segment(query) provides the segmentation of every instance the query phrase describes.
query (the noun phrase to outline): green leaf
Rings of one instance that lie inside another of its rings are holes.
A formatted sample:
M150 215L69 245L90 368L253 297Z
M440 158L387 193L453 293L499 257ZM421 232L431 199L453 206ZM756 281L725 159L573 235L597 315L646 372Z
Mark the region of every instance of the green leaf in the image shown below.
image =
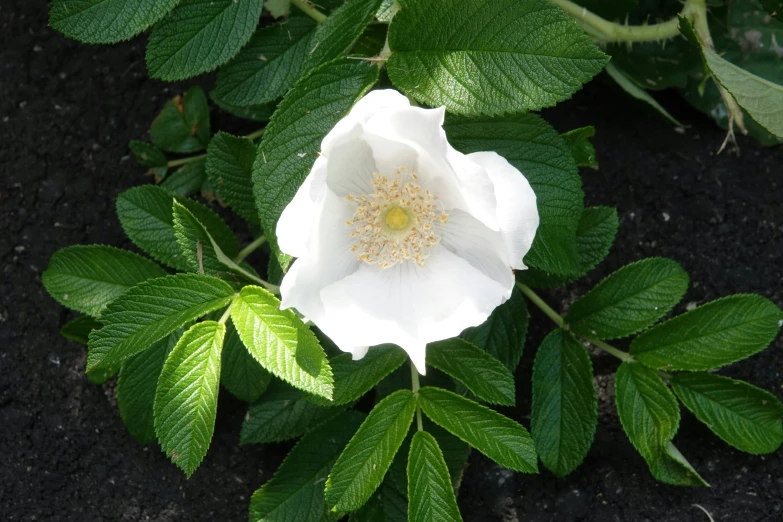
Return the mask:
M248 223L258 224L258 216L252 193L252 169L256 154L256 147L251 140L222 132L218 132L211 141L207 150L206 173L217 195Z
M615 339L633 334L651 325L671 310L681 299L687 289L689 279L687 274L677 262L663 258L649 258L625 266L607 277L586 294L573 303L565 317L566 322L574 332L585 337L601 339Z
M283 441L299 437L316 427L323 422L334 417L345 409L341 407L321 407L305 399L304 393L278 380L273 380L258 402L250 406L241 430L240 444L258 444Z
M134 356L122 365L117 381L116 390L117 405L122 419L129 432L139 443L144 444L154 442L156 438L153 413L155 396L158 380L167 357L184 332L181 328L169 335L156 342L147 350Z
M509 406L513 406L515 402L515 385L513 375L502 363L470 342L458 338L454 338L429 344L427 348L427 363L461 382L474 394L479 398L489 403Z
M399 348L393 345L372 347L362 359L354 361L350 353L344 353L333 358L329 362L333 372L334 380L334 391L331 402L317 397L312 398L316 404L344 405L356 401L369 391L384 378L408 360L407 355Z
M333 510L345 512L359 509L380 485L410 427L416 407L416 398L410 390L400 390L385 398L376 405L346 447L335 464L326 483L326 502Z
M254 165L253 176L254 194L262 227L265 231L273 252L285 269L291 261L287 256L280 252L274 232L280 215L290 201L309 172L315 160L323 138L351 107L378 79L379 69L373 65L356 61L342 60L319 67L294 87L282 101L267 127Z
M707 485L670 442L677 431L680 419L679 407L675 397L655 371L648 368L639 363L624 363L618 368L615 379L615 400L622 426L633 445L647 462L651 472L655 478L663 482L676 485Z
M584 459L591 446L597 425L597 396L593 383L593 373L590 358L584 346L569 333L560 328L547 335L536 354L532 378L533 394L531 414L531 430L538 454L545 466L558 476L564 476L575 470Z
M318 522L337 519L336 515L329 513L324 497L324 482L340 453L361 424L364 415L355 411L348 411L323 425L317 430L307 435L294 446L272 478L253 494L250 505L250 520L254 522L269 521Z
M750 357L767 347L777 335L783 314L775 304L760 296L749 294L739 294L711 302L661 324L640 335L631 344L630 353L641 362L650 367L682 370L708 370L722 366Z
M606 72L626 93L639 100L643 101L651 106L668 120L681 128L683 125L677 120L645 90L639 87L627 77L625 73L611 62L606 65Z
M271 117L275 109L275 104L272 102L242 106L231 103L224 100L217 94L216 90L210 91L210 96L216 105L222 110L240 118L261 122L267 122Z
M463 331L461 337L482 349L500 361L512 372L516 369L523 352L528 326L528 316L524 297L516 286L507 302L497 307L483 324Z
M408 502L405 494L398 489L388 475L379 488L369 501L359 510L351 514L349 522L407 522ZM400 448L401 453L404 448Z
M747 111L754 120L777 137L783 138L783 86L773 83L742 68L728 61L719 55L712 49L701 44L689 20L680 16L680 29L689 41L699 47L705 66L715 78L735 99L740 106Z
M178 196L189 196L199 192L206 179L205 160L197 160L186 164L174 172L169 174L160 185Z
M445 106L450 112L469 115L495 115L541 109L568 98L603 68L608 59L592 42L575 21L556 6L544 0L530 0L523 2L512 0L421 0L405 4L390 26L389 41L392 53L387 64L389 76L393 84L408 95L430 106Z
M193 85L183 96L176 96L167 102L162 111L153 122L150 131L150 137L153 143L159 148L169 152L180 153L191 153L204 149L207 145L211 136L210 127L208 102L202 88Z
M179 0L53 0L49 15L49 23L53 28L67 36L86 43L115 43L132 38L159 20L177 4Z
M569 147L576 163L580 167L585 167L598 168L598 163L595 149L590 140L595 134L595 128L592 126L586 126L561 134L561 136Z
M421 408L430 419L502 466L524 473L537 473L537 457L532 438L523 426L508 418L488 408L448 391L439 388L425 387L420 389L418 401Z
M740 450L753 454L773 453L783 444L783 405L773 394L744 382L712 374L701 373L675 375L671 382L675 393L690 411L724 441Z
M619 225L619 221L616 209L609 207L589 207L584 209L580 219L576 241L578 259L581 273L585 274L593 269L606 258L614 241ZM534 268L517 273L517 278L527 285L538 288L555 288L577 280L581 276L561 276L545 272Z
M100 319L104 326L90 334L87 367L88 372L110 369L132 356L149 348L152 343L170 334L180 326L205 314L226 306L231 299L234 290L226 283L215 278L193 274L179 274L149 280L136 285L106 307Z
M280 310L280 301L263 288L246 285L232 303L231 317L242 341L256 360L268 371L298 388L311 394L331 399L333 394L333 381L332 372L323 350L315 336L291 310Z
M783 0L760 0L761 4L768 13L779 21L783 21Z
M381 0L348 0L334 11L317 27L308 46L308 53L302 68L306 71L343 55L350 50L365 28L372 20L381 3Z
M536 194L540 223L531 249L525 257L525 263L539 269L558 274L578 274L580 270L577 254L576 234L583 208L584 195L581 188L581 180L568 144L546 121L533 113L502 118L481 118L447 117L445 127L450 143L457 149L465 153L491 150L497 152L523 173Z
M222 368L220 377L221 383L227 390L242 401L252 403L259 399L272 381L272 376L255 360L242 343L233 325L228 325L222 355Z
M150 77L171 81L186 79L214 69L230 60L249 40L258 24L263 5L263 0L181 0L175 9L159 23L155 25L148 41L146 60Z
M127 190L118 196L116 205L119 219L124 231L134 244L159 261L178 270L186 271L191 267L182 255L176 239L172 209L174 200L186 207L206 229L227 256L236 256L239 249L237 241L230 229L221 218L207 207L191 199L178 197L162 187L151 185L143 185Z
M252 37L249 42L229 64L219 70L216 85L215 94L223 101L239 106L246 106L272 102L287 92L299 76L308 53L312 48L310 44L316 25L314 21L307 17L293 17L286 21L261 28Z
M159 378L154 404L155 430L163 450L189 478L201 462L209 447L214 429L216 415L221 356L226 326L213 321L204 321L194 325L183 335L166 360Z
M132 140L128 145L137 161L140 165L147 168L152 172L160 177L165 177L168 169L167 165L168 161L163 151L154 145L143 141Z
M186 261L190 272L204 273L208 275L232 282L236 281L229 270L218 258L217 252L213 245L213 241L204 227L185 207L175 200L173 204L174 227L176 240L182 256Z
M420 430L414 436L411 444L407 468L408 480L409 520L416 521L449 522L462 521L447 467L437 442L433 436Z
M52 297L64 306L91 316L98 317L107 305L135 285L148 279L165 276L166 272L154 262L131 252L104 245L76 245L59 250L51 257L49 265L42 275L43 285Z
M85 345L88 345L88 336L93 329L99 329L103 326L95 319L87 315L83 315L73 319L64 325L60 330L60 334L67 339L75 341Z

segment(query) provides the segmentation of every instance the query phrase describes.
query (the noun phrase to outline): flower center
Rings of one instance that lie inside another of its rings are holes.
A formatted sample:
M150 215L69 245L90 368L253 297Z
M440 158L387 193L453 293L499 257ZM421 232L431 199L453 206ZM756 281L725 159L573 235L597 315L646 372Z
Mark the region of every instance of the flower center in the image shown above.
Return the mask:
M373 174L373 193L362 195L348 195L346 199L357 204L355 215L345 223L352 229L350 234L355 240L351 248L359 260L376 265L380 268L387 268L410 259L419 266L423 266L431 251L441 241L435 231L438 227L446 224L448 217L437 197L417 183L417 175L403 168L396 171L395 176L390 179L377 173Z
M409 221L411 221L407 212L402 207L396 206L391 206L386 212L384 218L385 223L392 231L400 231L408 228Z

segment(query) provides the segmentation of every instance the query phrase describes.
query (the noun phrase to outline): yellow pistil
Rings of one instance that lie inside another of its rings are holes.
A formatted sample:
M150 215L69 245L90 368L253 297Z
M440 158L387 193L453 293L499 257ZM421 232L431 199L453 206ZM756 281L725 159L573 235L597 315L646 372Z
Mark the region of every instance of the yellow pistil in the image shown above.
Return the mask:
M384 219L387 226L393 230L398 231L405 229L407 227L410 220L407 214L403 208L396 206L386 211Z
M406 167L396 170L395 176L391 179L374 172L372 181L374 192L371 194L346 196L346 200L357 205L354 217L345 223L353 230L349 233L355 241L351 248L359 260L376 265L380 268L387 268L410 259L419 266L423 266L431 251L440 241L436 230L447 223L447 216L436 196L418 184L416 174L408 174Z

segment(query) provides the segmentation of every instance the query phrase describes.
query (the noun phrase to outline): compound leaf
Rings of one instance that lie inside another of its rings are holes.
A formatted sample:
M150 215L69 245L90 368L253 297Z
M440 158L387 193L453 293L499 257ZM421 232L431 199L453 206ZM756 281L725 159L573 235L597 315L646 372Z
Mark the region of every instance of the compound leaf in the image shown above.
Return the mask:
M299 318L290 310L280 310L280 301L266 290L256 286L245 286L232 303L231 317L242 341L252 355L266 370L296 387L311 394L331 400L333 393L333 381L332 372L323 349L315 336Z
M210 320L194 324L181 338L167 358L159 378L154 403L155 430L162 448L175 464L190 477L201 462L209 447L213 434L216 417L221 355L226 326Z
M115 43L132 38L159 20L177 4L180 0L53 0L50 12L49 22L52 27L67 36L86 43Z
M171 81L186 79L214 69L230 60L249 40L258 24L263 6L263 0L181 0L171 13L154 27L149 39L146 56L148 70L151 77Z
M252 169L256 153L256 146L248 138L236 137L224 132L218 132L212 139L207 149L206 168L206 174L217 195L248 223L258 224L258 216L252 193Z
M416 398L410 390L400 390L388 396L376 405L346 447L335 464L326 483L326 502L336 511L352 511L362 507L380 485L396 454L407 434L413 418L416 406Z
M107 306L101 316L102 329L91 332L88 347L87 372L110 370L130 357L147 349L156 341L168 335L182 325L207 313L226 306L230 301L233 290L227 283L212 277L194 274L179 274L145 281L135 286Z
M589 338L610 339L628 336L649 326L666 314L680 301L687 289L689 279L687 274L676 261L663 258L649 258L625 266L607 277L572 305L565 317L566 322L575 333Z
M204 149L207 145L211 135L210 129L209 108L206 96L201 88L197 86L193 86L182 95L178 95L167 102L161 112L152 123L150 131L150 137L154 145L165 151L184 154L194 152Z
M502 466L524 473L537 473L537 457L532 438L523 426L508 418L486 407L451 392L439 388L425 387L419 390L419 406L430 419Z
M43 285L52 297L66 307L95 317L99 316L107 305L135 285L148 279L166 276L166 272L154 262L139 255L131 252L104 245L75 245L59 250L51 257L49 265L42 275Z
M597 423L597 397L593 382L593 373L590 358L584 346L569 333L558 328L546 336L536 355L532 376L533 394L531 417L531 430L538 454L545 466L558 476L565 476L575 469L584 459L592 443Z
M690 411L724 441L742 451L754 454L772 453L778 449L783 442L783 405L773 394L744 382L708 373L685 373L674 376L671 383L676 394Z
M427 432L419 431L414 435L411 443L407 467L409 508L409 520L415 521L450 522L462 522L454 491L450 479L449 472L442 453L435 438Z
M515 402L515 385L513 376L509 369L496 359L470 342L459 338L455 338L428 344L427 350L427 363L461 382L474 394L480 399L492 404L513 406Z
M392 52L387 65L390 79L395 86L410 96L430 106L445 106L451 112L468 115L496 115L542 109L568 98L602 69L608 60L573 19L553 4L544 0L530 0L523 2L512 0L421 0L404 4L390 26L389 42Z
M654 327L638 336L631 344L630 353L641 362L650 367L683 370L709 370L750 357L767 347L777 335L783 314L774 303L758 295L738 294L708 303Z

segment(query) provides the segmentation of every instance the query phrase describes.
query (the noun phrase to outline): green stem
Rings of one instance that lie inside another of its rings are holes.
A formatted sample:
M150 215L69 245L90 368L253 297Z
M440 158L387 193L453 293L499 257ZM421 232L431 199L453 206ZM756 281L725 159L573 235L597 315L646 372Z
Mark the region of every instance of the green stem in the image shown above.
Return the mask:
M517 281L516 285L530 301L543 311L547 316L561 328L568 329L568 326L562 316L555 311L537 294L529 287ZM603 341L595 339L583 337L583 339L598 348L610 354L624 362L633 362L635 359L629 354L610 345Z
M229 305L221 317L218 322L222 325L226 323L230 315L231 309L231 305Z
M239 264L249 255L266 242L266 239L264 235L261 235L252 242L242 249L238 254L234 261L235 263Z
M412 389L413 393L417 400L416 410L417 426L418 431L424 431L423 426L421 410L418 404L418 394L420 387L419 376L418 371L412 361L410 364L412 384Z
M169 161L166 165L170 168L176 167L202 159L206 157L206 154L197 155L178 159Z
M172 168L177 167L182 165L200 160L206 157L208 154L201 154L192 156L169 161L168 160L167 167ZM265 130L266 129L260 129L242 137L254 141L262 136Z
M608 21L569 0L550 0L571 16L577 20L594 39L600 42L643 42L658 41L673 38L679 35L678 18L674 18L665 22L650 25L630 26ZM700 1L702 4L704 0L686 0L682 11L683 15L695 8Z
M291 0L291 4L295 6L318 23L321 23L328 17L322 13L315 8L308 0Z
M389 39L390 29L386 35L384 46L378 57L379 61L386 62L392 53L389 44ZM394 0L392 5L391 12L391 18L389 22L390 23L400 8L398 0Z

